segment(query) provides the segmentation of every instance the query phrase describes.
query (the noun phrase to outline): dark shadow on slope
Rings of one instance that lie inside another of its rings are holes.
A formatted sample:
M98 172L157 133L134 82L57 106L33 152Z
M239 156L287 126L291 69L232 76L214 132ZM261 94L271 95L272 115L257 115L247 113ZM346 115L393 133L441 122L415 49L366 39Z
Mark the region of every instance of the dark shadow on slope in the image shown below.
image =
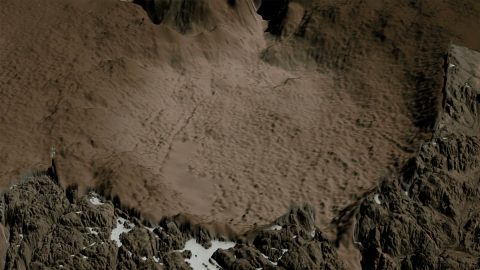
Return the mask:
M140 5L147 13L149 17L154 24L160 24L163 20L165 17L165 15L169 9L171 2L170 0L134 0L133 3Z
M288 9L289 0L263 0L258 8L257 13L262 16L263 19L268 21L268 27L265 32L269 32L274 35L279 36L281 35L283 29L285 17L286 17Z

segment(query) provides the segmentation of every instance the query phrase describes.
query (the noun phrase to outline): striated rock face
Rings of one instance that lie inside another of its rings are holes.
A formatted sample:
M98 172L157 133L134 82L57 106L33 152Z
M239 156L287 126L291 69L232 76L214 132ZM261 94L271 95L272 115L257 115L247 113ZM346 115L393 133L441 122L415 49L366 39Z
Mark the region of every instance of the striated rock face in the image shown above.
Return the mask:
M423 144L417 156L406 165L402 175L394 176L380 184L377 193L366 199L361 203L358 214L356 239L359 243L362 253L362 268L367 269L480 269L480 173L478 164L480 155L479 127L480 68L480 54L464 48L453 46L449 51L446 67L446 77L443 110L440 115L432 139Z

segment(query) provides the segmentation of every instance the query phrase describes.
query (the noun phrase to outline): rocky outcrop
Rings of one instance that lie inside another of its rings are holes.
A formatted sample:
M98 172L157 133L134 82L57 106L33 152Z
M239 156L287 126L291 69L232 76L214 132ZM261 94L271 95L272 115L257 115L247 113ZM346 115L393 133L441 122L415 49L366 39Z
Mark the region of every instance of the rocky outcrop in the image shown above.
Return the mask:
M163 218L158 225L150 227L144 224L139 219L130 216L114 206L112 202L103 200L98 194L90 193L70 202L64 190L44 173L37 174L12 187L3 195L4 201L2 208L5 214L2 224L6 229L7 252L5 258L5 269L42 269L46 268L81 269L189 269L188 259L195 255L195 251L185 249L186 242L193 238L206 248L212 246L213 235L205 228L190 223L187 218L180 215ZM341 269L341 264L336 255L332 243L324 237L314 226L314 212L310 206L292 208L290 212L277 220L270 226L250 232L244 237L234 239L237 243L235 247L227 250L218 249L212 257L218 265L227 269L251 269L251 267L269 269Z
M82 269L153 269L162 268L163 260L170 265L175 264L179 269L187 267L180 253L175 256L166 254L181 248L189 235L185 232L181 232L174 221L166 219L154 228L146 227L137 219L129 216L113 206L111 202L102 200L95 192L79 198L72 203L67 199L65 191L46 175L39 173L10 188L3 196L5 217L2 222L6 229L7 250L5 260L5 269L43 269L47 268Z
M356 239L362 252L362 268L367 269L480 269L480 175L479 166L480 151L479 134L480 60L480 54L454 45L449 52L446 67L446 75L443 110L440 115L432 139L423 144L417 156L404 167L403 174L391 177L380 184L377 192L364 200L359 208L356 232Z
M251 240L227 250L219 250L212 256L220 265L226 269L339 269L344 269L343 265L338 258L333 243L323 236L321 232L314 227L314 211L310 206L306 205L302 207L294 207L286 214L274 222L268 227L261 230L249 233L248 236Z

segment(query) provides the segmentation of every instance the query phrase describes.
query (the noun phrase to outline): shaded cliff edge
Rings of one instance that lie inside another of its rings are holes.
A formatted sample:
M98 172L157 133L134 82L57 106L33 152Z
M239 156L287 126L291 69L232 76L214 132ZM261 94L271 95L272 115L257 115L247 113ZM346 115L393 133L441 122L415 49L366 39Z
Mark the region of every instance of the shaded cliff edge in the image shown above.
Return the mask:
M445 76L443 108L438 117L432 139L423 143L417 155L406 164L400 174L390 176L380 183L376 192L364 199L360 204L357 212L354 239L358 244L362 254L362 268L370 269L480 269L480 169L479 165L480 149L479 139L480 129L479 105L480 99L480 53L461 47L451 45L445 65Z
M3 194L1 202L0 249L1 266L5 269L155 269L189 269L186 259L192 252L182 251L186 241L193 238L206 247L215 239L236 241L235 247L225 250L217 250L212 257L218 265L226 269L341 269L346 267L337 254L335 243L326 238L314 225L314 211L310 205L297 206L268 226L256 228L242 236L221 236L204 227L193 224L184 216L164 217L156 226L138 219L134 210L124 211L94 193L77 198L73 188L64 190L44 173L40 172L24 178L22 182L12 187ZM375 190L366 194L358 203L346 209L334 223L338 228L340 241L343 236L351 239L362 254L361 267L367 269L480 269L480 173L478 164L480 153L479 137L480 121L478 114L480 98L480 54L461 47L451 46L446 60L443 110L439 114L432 138L421 146L416 157L407 162L400 173L386 176ZM112 240L121 227L117 242Z
M451 46L445 60L445 80L443 90L443 108L438 114L432 138L422 144L417 154L404 165L400 172L384 177L377 188L368 193L358 202L343 210L340 216L333 222L339 234L339 241L346 237L352 237L353 242L361 253L361 265L363 269L478 269L480 265L480 173L478 164L479 156L479 117L478 113L480 98L480 53L458 46Z

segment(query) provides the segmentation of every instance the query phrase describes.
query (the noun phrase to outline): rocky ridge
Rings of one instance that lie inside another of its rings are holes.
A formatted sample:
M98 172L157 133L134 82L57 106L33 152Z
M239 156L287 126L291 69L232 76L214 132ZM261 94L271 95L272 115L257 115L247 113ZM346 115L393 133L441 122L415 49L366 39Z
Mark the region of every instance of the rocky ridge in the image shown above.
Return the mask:
M193 239L207 249L211 247L213 238L218 238L222 243L227 241L224 237L216 237L202 227L191 224L181 215L164 218L156 225L151 225L127 214L114 206L112 202L104 200L97 194L92 192L87 195L69 201L64 190L45 174L39 173L12 187L4 194L2 205L3 214L2 221L3 241L7 241L4 269L189 269L188 260L195 256L195 251L186 249L186 241ZM341 265L335 253L333 244L323 236L314 226L314 212L310 206L293 207L289 213L275 221L273 225L249 232L248 236L234 239L237 243L234 249L224 250L219 249L213 254L212 269L217 269L221 266L227 269L288 269L321 268L338 269Z
M480 155L479 132L480 70L479 72L480 54L462 47L451 46L445 66L446 77L444 89L443 109L436 124L432 139L422 145L418 154L405 165L401 174L389 177L380 184L376 193L363 200L358 208L355 239L359 245L363 255L362 267L366 269L480 269L480 190L479 186L480 176L478 163Z
M216 250L208 261L215 268L238 269L341 269L345 267L337 254L335 243L326 238L315 226L315 215L312 207L307 205L294 207L286 214L265 227L257 228L239 237L227 239L200 226L192 224L184 216L165 217L158 224L153 225L123 211L93 192L78 198L70 187L67 192L44 173L36 173L6 191L2 197L0 234L2 267L8 269L189 269L189 264L195 257L195 250L185 248L193 238L205 248L211 247L214 239L235 242L234 247ZM480 54L461 47L451 46L446 61L443 109L438 116L432 139L424 143L416 156L406 164L400 173L385 177L378 187L350 208L343 220L354 219L353 240L362 255L362 269L480 269L480 198L478 162L480 153L478 105L480 98Z

